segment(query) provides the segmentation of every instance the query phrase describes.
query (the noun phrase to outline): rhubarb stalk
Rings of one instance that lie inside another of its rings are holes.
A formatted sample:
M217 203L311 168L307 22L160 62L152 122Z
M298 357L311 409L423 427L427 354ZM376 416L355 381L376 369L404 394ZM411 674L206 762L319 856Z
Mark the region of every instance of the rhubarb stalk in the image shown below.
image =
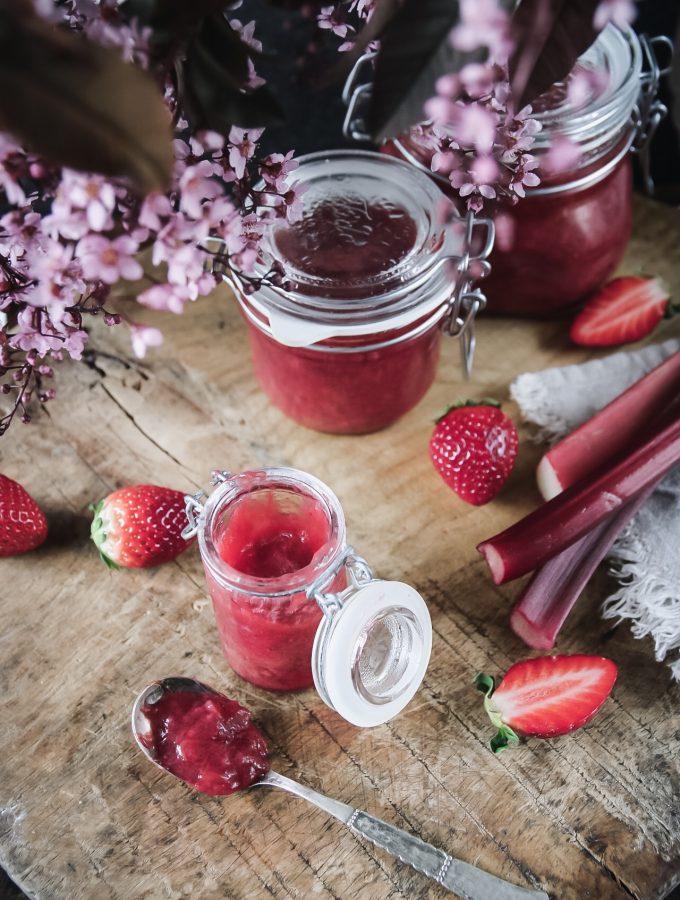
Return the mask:
M666 474L680 459L680 418L676 413L672 422L650 437L640 441L630 454L621 459L608 471L594 473L573 485L506 530L478 545L479 552L485 557L495 583L501 584L519 577L539 567L574 543Z
M656 486L657 481L623 507L616 513L535 571L510 616L511 628L527 645L535 649L548 650L553 648L559 631L581 593L599 564L606 555L620 533L632 519Z
M537 470L537 480L542 496L548 500L622 453L680 393L680 351L677 351L618 396L590 419L561 440L543 456Z

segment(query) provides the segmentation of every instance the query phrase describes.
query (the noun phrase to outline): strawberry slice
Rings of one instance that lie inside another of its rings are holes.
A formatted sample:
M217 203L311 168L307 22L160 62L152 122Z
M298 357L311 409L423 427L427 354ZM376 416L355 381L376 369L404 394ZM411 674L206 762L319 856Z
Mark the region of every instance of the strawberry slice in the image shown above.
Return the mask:
M485 695L484 706L493 724L499 729L489 744L496 754L510 745L519 743L519 735L548 738L566 734L586 724L597 712L611 692L617 676L617 666L610 660L599 656L577 655L563 655L532 658L516 663L509 670L495 689L493 677L480 673L475 680L475 686Z
M599 347L618 345L637 341L652 332L662 319L673 311L669 307L669 291L659 279L634 276L614 278L593 295L575 319L570 330L570 337L578 345Z

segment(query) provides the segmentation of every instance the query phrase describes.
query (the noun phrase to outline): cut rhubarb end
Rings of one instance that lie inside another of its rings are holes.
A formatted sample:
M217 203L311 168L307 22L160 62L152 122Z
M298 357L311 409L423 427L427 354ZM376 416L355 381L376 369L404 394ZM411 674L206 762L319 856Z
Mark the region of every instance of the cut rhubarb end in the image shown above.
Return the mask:
M565 486L561 483L558 475L550 459L549 451L541 460L537 468L536 477L539 490L542 496L545 500L549 500L556 496L563 491Z
M505 567L503 559L500 553L487 541L479 544L476 549L484 558L490 570L493 580L496 585L502 584L505 576Z
M531 648L539 650L549 650L553 649L555 645L555 641L550 639L544 632L534 626L517 607L511 612L510 621L510 626L514 633Z

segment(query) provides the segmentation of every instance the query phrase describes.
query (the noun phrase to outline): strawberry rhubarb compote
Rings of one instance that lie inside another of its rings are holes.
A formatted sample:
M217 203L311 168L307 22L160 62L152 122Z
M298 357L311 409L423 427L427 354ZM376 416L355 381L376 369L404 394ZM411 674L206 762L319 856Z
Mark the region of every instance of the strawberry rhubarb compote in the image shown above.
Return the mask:
M141 711L149 724L149 731L141 739L153 751L160 765L201 792L215 796L228 795L253 784L269 771L268 749L264 736L252 723L250 711L218 692L207 689L199 691L184 689L165 692L156 702L146 704Z
M557 85L534 104L534 117L543 125L532 151L539 160L540 186L526 189L526 197L507 209L506 241L498 240L490 259L491 273L485 284L489 312L539 316L552 315L577 304L609 277L622 258L632 230L632 186L630 150L636 132L631 117L640 92L641 50L638 39L630 29L621 30L610 24L578 63L580 77L589 70L605 73L607 79L578 107L569 101L569 82ZM432 152L413 135L385 144L384 152L405 159L428 172ZM551 149L567 136L573 161L557 173L550 168L557 155ZM447 178L433 175L445 192L452 192Z
M453 286L442 262L456 253L445 237L438 213L441 196L429 177L404 163L378 154L357 151L335 151L303 157L292 177L304 192L301 220L276 225L266 237L258 273L279 269L285 280L281 288L266 284L251 292L233 276L242 312L247 322L255 373L266 395L287 415L304 426L332 433L363 433L385 428L413 407L430 387L437 369L443 322L449 308Z
M313 682L311 667L312 646L322 613L314 599L308 596L308 587L336 562L344 546L344 520L337 499L320 481L293 470L273 469L234 475L221 489L218 503L212 507L199 541L223 651L231 667L244 679L268 690L287 691L309 687ZM333 590L345 586L343 573L331 579Z

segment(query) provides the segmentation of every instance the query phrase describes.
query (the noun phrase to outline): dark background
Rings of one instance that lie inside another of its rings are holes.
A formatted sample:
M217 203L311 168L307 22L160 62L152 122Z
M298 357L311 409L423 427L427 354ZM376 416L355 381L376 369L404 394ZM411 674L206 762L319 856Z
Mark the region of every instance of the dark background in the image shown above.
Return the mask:
M286 113L285 125L268 128L263 141L266 150L284 152L294 147L298 155L319 150L348 146L340 131L345 111L340 99L342 82L321 86L333 64L337 64L339 38L319 30L313 18L303 18L298 14L274 8L262 0L246 0L236 14L243 23L255 18L258 24L255 32L263 42L265 51L277 48L277 57L263 58L256 67L265 76ZM680 203L680 108L677 108L675 124L670 114L661 124L652 145L652 170L657 186L657 197L668 202ZM641 0L635 29L650 36L664 34L676 39L680 29L680 0ZM669 110L673 109L669 78L664 78L661 95ZM676 91L680 94L680 59L675 74ZM674 101L680 107L680 97Z
M256 33L263 42L266 51L278 47L278 56L263 59L258 67L264 77L272 73L268 80L286 112L286 124L266 131L265 150L284 152L294 147L298 154L346 146L341 130L344 111L340 98L341 85L335 84L320 87L326 73L337 58L337 38L319 32L313 19L305 19L296 14L275 9L260 0L247 0L237 14L244 23L256 18L258 22ZM671 96L669 79L665 79L662 88L662 98L670 110L676 104L676 123L669 115L659 128L652 147L652 171L656 182L658 198L670 203L680 204L680 98ZM676 55L680 55L677 38L680 31L680 0L646 0L640 3L636 29L651 36L662 34L676 37ZM16 900L25 896L0 869L0 900ZM675 85L680 93L680 60L676 60ZM670 894L668 900L680 900L680 887Z

